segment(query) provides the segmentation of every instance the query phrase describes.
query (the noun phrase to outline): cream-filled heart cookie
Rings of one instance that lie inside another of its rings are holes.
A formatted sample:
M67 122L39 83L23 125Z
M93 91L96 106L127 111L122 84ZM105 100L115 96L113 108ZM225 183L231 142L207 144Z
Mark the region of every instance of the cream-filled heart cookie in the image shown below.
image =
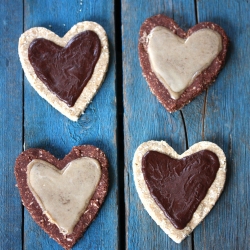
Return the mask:
M167 110L171 112L178 110L188 103L205 89L214 81L224 64L228 45L228 39L222 28L215 24L207 22L197 24L186 32L179 28L177 24L171 19L163 15L158 15L147 19L142 25L140 30L139 49L139 53L140 63L143 70L143 74L147 81L151 90Z
M98 90L104 79L108 66L109 56L108 41L106 33L100 25L94 22L85 21L74 25L66 35L61 38L54 33L44 28L40 27L31 28L20 36L18 50L21 63L26 76L30 83L38 93L41 96L45 99L55 108L70 119L76 121L83 112Z
M215 204L223 189L226 177L226 159L223 151L216 144L209 142L200 142L194 145L181 155L179 155L165 141L149 141L140 145L136 150L133 161L133 171L136 188L140 198L146 210L153 219L170 238L179 243L194 230L194 229L206 216Z
M72 148L74 149L62 160L58 160L48 152L41 149L30 149L23 152L16 160L15 172L17 183L23 203L37 224L41 226L49 235L66 249L70 249L81 236L96 216L105 198L108 188L108 163L105 154L99 149L93 146L87 145Z

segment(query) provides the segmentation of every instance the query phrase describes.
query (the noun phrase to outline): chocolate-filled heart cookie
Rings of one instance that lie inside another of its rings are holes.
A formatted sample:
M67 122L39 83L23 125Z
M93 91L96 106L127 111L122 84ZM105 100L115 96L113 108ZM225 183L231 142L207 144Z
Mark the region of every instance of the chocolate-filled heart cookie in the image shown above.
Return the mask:
M181 29L172 19L163 15L156 15L145 20L141 27L138 47L140 63L143 71L143 75L146 79L152 92L162 104L169 112L173 112L181 108L188 103L214 82L217 76L224 65L229 41L225 33L221 27L211 22L206 22L200 23L194 26L186 32Z
M20 154L16 160L15 169L15 175L23 204L37 224L55 240L66 249L70 249L82 235L90 224L95 218L106 196L108 189L108 162L104 153L98 148L88 145L74 147L70 153L61 160L57 159L48 152L41 149L29 149Z
M104 79L107 70L109 58L108 39L105 31L100 25L94 22L85 21L78 23L71 28L62 39L52 32L44 28L40 27L31 28L21 35L18 48L20 60L24 71L27 78L36 91L54 107L71 120L76 121L83 112L98 90Z
M153 219L162 229L171 238L176 242L179 243L194 230L194 229L205 217L213 207L220 195L223 189L226 177L226 159L222 149L215 144L210 142L200 142L194 145L181 155L178 155L165 141L149 141L140 145L136 150L133 161L133 171L136 188L140 198L146 210Z

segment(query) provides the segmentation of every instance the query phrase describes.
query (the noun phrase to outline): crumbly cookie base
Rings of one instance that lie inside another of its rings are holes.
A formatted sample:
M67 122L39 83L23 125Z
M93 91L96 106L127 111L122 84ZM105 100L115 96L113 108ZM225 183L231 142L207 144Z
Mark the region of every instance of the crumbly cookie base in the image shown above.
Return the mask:
M177 154L172 147L171 147L164 141L149 141L141 144L137 149L134 156L133 163L133 169L134 179L137 191L142 202L146 210L152 218L161 228L169 237L177 243L179 243L189 235L194 229L205 217L213 207L218 199L223 189L226 178L226 158L224 153L220 147L213 143L205 141L201 142L195 144L186 151L181 155ZM205 149L209 150L215 153L219 157L220 166L215 179L208 191L204 199L200 203L191 220L184 229L180 230L175 228L170 221L164 214L160 208L155 202L151 195L144 178L142 171L142 158L148 151L152 150L169 155L171 157L176 159L180 159L189 155L193 154L198 151L205 150Z
M42 27L35 27L28 30L20 36L18 50L21 63L26 76L31 85L38 93L42 97L46 100L56 109L64 115L73 121L77 121L80 116L84 111L93 98L100 87L105 77L107 71L109 59L109 55L108 40L105 30L98 24L94 22L87 21L78 23L71 28L62 38L58 36L54 33L47 29ZM81 94L73 107L66 106L68 105L62 101L53 93L49 90L46 86L37 76L28 58L28 49L31 42L35 39L40 38L44 38L49 40L53 42L62 47L65 47L69 40L79 33L87 30L91 30L95 32L98 36L100 40L102 48L100 56L98 61L95 67L93 74L91 78L83 90Z

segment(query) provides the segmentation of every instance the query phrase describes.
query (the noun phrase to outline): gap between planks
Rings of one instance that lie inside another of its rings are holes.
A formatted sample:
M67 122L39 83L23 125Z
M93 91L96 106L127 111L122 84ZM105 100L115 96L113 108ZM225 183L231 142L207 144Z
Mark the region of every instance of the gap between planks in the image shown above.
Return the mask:
M26 150L25 149L25 144L24 146L25 141L24 136L24 74L22 71L22 86L23 99L22 101L23 107L22 126L22 151ZM25 241L24 236L24 207L22 203L21 202L22 210L22 226L21 224L22 228L21 230L22 232L22 249L24 249L24 239Z
M119 230L118 236L119 234L118 248L122 250L126 250L126 238L125 236L127 232L126 228L125 205L124 182L124 168L125 164L124 159L124 144L123 121L123 115L124 111L123 102L123 81L122 58L122 30L121 15L122 9L121 0L119 0L114 3L115 4L114 8L115 12L115 38L116 60L116 87L117 109L117 147L118 145L117 152L117 159L118 167L117 165L118 173L118 188L119 192L118 199L119 222L118 226Z

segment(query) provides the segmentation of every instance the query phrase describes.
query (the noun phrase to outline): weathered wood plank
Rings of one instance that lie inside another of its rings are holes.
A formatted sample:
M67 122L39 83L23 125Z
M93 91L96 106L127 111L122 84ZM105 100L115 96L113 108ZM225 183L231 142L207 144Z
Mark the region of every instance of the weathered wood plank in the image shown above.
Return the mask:
M223 148L227 157L228 169L227 180L224 192L216 205L201 226L197 229L194 240L195 249L250 249L250 222L249 218L250 196L250 187L249 182L250 178L249 163L250 144L249 143L250 132L249 111L250 113L249 102L250 87L249 85L250 73L249 69L250 65L249 28L249 21L250 5L249 1L209 1L201 0L197 2L198 6L198 13L199 21L212 21L222 26L230 38L231 42L228 58L225 67L219 76L216 82L208 91L204 124L204 139L213 141Z
M25 81L25 140L26 148L35 147L39 147L48 150L57 157L62 157L69 152L74 145L91 144L101 148L107 154L110 164L110 189L106 200L96 220L92 223L82 239L76 245L73 249L117 249L118 245L118 239L117 172L116 125L115 73L114 29L114 1L96 1L46 1L25 1L25 30L35 26L42 26L50 29L61 36L62 36L76 23L84 20L95 21L102 25L108 34L110 45L111 57L109 69L105 82L91 104L88 107L85 113L78 122L72 122L54 109L36 93L27 81ZM60 247L41 230L33 221L27 212L25 212L25 228L24 249L59 249Z
M23 29L22 16L23 18L23 6L22 1L16 2L6 0L1 2L0 7L1 24L0 29L0 72L1 76L0 81L0 104L1 108L0 115L1 116L0 123L0 157L1 161L0 174L0 219L1 223L0 228L0 249L22 249L22 208L20 199L17 188L15 187L16 181L14 175L14 171L15 157L21 153L22 149L22 131L23 115L22 111L23 101L23 95L22 72L18 57L17 49L18 39Z
M194 24L195 20L194 4L193 1L182 1L180 4L175 1L136 1L122 0L122 18L123 32L122 36L123 46L124 106L124 129L125 151L125 176L126 180L125 195L126 199L127 243L127 249L191 249L192 241L190 236L179 245L173 242L156 224L145 211L136 191L133 178L132 167L132 161L135 150L142 142L150 140L165 140L180 153L186 150L186 145L185 132L182 117L180 112L169 114L157 100L150 91L146 82L142 75L142 71L139 64L137 45L140 27L146 18L156 14L163 13L175 19L184 29Z

